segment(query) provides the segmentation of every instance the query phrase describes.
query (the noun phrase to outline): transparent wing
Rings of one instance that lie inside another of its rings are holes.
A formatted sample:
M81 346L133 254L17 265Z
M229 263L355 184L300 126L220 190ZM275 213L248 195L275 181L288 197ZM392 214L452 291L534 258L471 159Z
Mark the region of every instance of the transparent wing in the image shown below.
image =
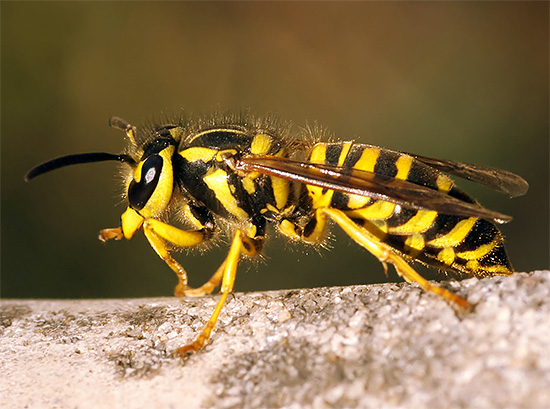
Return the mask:
M521 196L525 194L529 187L528 183L521 177L511 172L496 168L485 166L468 164L454 161L437 159L411 154L409 154L424 163L446 173L466 179L486 186L511 197Z
M239 159L234 166L238 170L248 172L256 172L306 184L330 189L341 192L369 197L378 200L382 200L405 206L409 208L431 210L445 214L493 220L498 223L504 223L512 220L511 216L487 209L476 203L469 203L439 191L403 180L385 176L366 171L353 169L352 171L336 166L316 164L271 156L252 156Z

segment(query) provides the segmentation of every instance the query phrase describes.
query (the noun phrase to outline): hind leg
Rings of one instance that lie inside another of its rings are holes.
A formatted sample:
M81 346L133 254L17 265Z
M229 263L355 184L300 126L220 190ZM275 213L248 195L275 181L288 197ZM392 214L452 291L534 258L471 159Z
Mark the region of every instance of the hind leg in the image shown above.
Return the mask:
M316 217L318 220L318 224L325 224L327 216L336 222L353 240L366 249L379 259L383 264L388 263L393 264L398 274L403 277L406 281L418 283L424 290L432 292L463 309L469 309L470 305L465 299L443 288L433 284L428 281L415 271L403 257L394 251L391 247L380 241L364 228L359 226L341 211L333 208L321 208L316 211Z

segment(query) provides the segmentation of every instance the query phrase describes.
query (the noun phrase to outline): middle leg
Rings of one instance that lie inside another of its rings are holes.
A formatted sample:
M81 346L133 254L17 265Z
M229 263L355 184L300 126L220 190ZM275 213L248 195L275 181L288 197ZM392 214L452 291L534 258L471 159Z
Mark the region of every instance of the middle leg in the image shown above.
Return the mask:
M236 230L233 239L228 255L218 270L215 275L220 272L222 277L221 296L217 304L213 313L201 333L191 344L178 348L177 352L183 357L202 348L209 339L218 319L219 315L228 296L233 291L238 262L241 254L252 257L257 254L258 243L254 239L249 237L242 230Z

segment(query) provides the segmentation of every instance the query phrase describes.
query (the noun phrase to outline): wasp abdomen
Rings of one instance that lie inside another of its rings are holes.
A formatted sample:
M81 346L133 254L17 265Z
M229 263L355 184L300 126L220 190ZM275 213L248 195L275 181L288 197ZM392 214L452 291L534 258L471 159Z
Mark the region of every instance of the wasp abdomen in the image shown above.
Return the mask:
M405 255L436 267L479 276L498 274L510 274L512 269L505 252L502 235L492 222L475 217L465 217L445 214L432 210L410 208L390 202L369 197L340 192L315 186L307 186L314 208L330 207L344 211L355 223L362 226L373 238L390 246ZM457 188L448 176L409 155L368 145L341 142L337 143L319 143L313 149L310 155L310 162L322 165L340 166L342 174L353 174L353 172L371 172L385 177L403 180L430 188L452 196L468 203L476 203L473 199Z

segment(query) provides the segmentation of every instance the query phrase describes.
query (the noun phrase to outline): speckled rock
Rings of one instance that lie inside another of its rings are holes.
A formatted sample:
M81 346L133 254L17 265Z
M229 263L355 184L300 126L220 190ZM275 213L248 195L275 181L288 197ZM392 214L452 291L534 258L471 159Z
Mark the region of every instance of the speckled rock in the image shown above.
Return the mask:
M436 408L546 408L550 400L550 270L442 284L467 299L476 306L469 314L459 314L443 300L410 284L390 284L237 294L229 299L211 343L203 350L183 361L172 352L196 336L214 308L217 296L181 300L170 298L120 300L71 300L59 301L3 300L0 304L0 408L280 408Z

